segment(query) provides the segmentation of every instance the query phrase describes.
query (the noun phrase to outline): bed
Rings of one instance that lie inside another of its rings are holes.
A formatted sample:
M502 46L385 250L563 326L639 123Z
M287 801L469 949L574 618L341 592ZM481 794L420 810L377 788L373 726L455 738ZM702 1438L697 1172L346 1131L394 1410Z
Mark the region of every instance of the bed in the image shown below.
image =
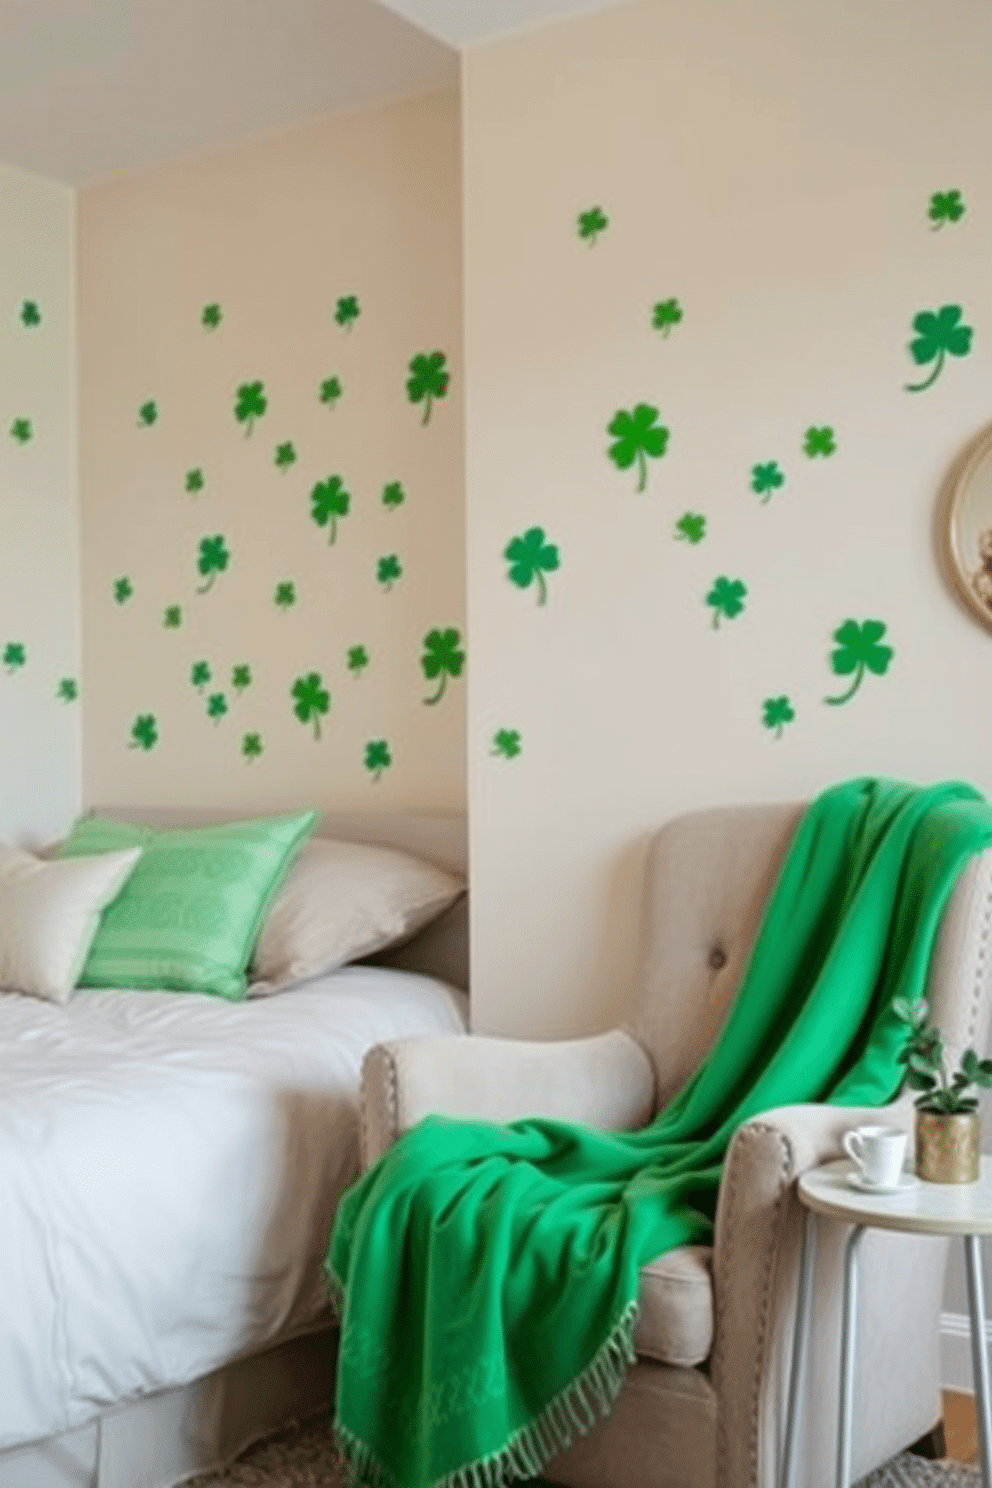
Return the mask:
M0 1316L0 1488L165 1488L228 1459L254 1438L330 1403L335 1336L324 1295L322 1261L337 1199L358 1170L358 1091L362 1058L369 1047L389 1037L466 1031L467 913L464 897L406 945L275 996L236 1002L166 992L90 991L62 1007L17 994L0 995L0 1254L3 1264L3 1307ZM461 817L326 816L319 829L323 836L392 846L464 874L466 825Z

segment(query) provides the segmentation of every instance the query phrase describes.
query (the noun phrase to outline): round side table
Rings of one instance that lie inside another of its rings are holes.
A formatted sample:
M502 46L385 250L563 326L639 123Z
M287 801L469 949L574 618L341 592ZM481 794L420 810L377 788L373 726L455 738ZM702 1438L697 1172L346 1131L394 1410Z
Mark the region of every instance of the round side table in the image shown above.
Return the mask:
M980 1181L967 1185L946 1185L920 1181L916 1186L891 1193L873 1193L855 1189L846 1181L856 1165L844 1158L807 1171L798 1181L798 1197L805 1208L802 1250L780 1487L791 1488L795 1432L808 1347L816 1247L817 1216L839 1220L852 1226L844 1251L842 1332L840 1358L840 1400L836 1481L837 1488L850 1488L854 1356L855 1350L859 1245L866 1228L880 1228L914 1234L961 1236L964 1242L971 1328L972 1363L984 1488L992 1488L992 1426L988 1363L984 1340L984 1304L979 1237L992 1233L992 1156L982 1156Z

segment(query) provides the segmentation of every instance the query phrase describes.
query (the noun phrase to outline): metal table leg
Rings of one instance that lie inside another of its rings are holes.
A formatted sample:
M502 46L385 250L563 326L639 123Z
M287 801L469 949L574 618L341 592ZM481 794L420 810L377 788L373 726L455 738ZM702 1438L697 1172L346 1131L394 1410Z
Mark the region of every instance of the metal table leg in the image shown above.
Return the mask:
M865 1232L865 1226L854 1225L845 1246L843 1281L843 1304L840 1373L839 1419L836 1482L837 1488L850 1488L851 1476L851 1452L853 1405L853 1380L855 1356L857 1292L858 1286L858 1259L860 1242Z
M992 1419L987 1352L985 1345L985 1317L980 1240L978 1235L965 1235L964 1242L970 1317L973 1379L975 1389L981 1462L984 1488L992 1488L992 1462L989 1457L992 1446Z
M809 1326L816 1256L816 1216L808 1209L804 1209L801 1253L786 1422L780 1480L780 1488L792 1488L796 1422L803 1391L808 1350Z

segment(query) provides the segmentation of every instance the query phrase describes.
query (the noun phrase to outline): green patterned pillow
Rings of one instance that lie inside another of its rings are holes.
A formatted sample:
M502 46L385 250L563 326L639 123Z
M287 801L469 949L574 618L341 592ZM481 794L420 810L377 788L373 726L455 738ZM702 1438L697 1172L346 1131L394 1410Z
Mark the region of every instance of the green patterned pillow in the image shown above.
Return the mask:
M296 815L271 817L189 829L162 828L87 817L78 819L58 854L70 858L140 846L143 854L123 891L104 913L79 980L79 986L197 991L240 1001L246 993L245 971L264 917L295 854L316 823L316 811Z

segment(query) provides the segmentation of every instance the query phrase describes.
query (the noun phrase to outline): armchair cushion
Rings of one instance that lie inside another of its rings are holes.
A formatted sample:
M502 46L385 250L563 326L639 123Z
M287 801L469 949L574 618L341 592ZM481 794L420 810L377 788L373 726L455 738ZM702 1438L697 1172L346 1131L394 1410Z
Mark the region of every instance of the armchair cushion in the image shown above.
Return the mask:
M702 1363L709 1355L713 1340L714 1316L712 1277L712 1247L700 1245L678 1247L657 1258L642 1269L640 1276L639 1303L640 1315L634 1338L636 1353L662 1363L686 1367Z

